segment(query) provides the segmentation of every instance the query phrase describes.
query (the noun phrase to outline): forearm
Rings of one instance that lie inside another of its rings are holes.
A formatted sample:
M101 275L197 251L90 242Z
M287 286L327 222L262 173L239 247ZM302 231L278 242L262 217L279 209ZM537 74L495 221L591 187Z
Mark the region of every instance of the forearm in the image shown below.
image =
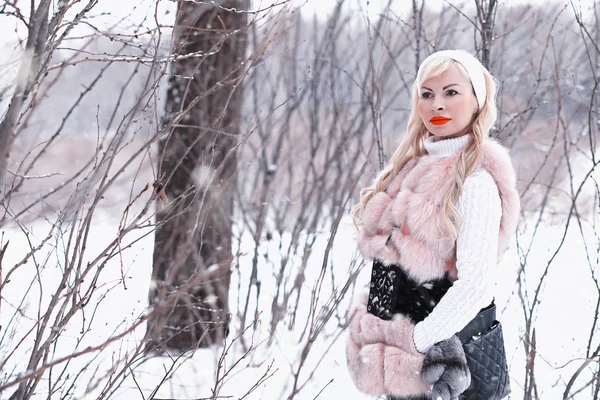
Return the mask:
M449 338L465 326L473 319L480 309L492 302L495 283L495 269L497 262L498 239L501 214L501 206L497 188L489 173L479 172L466 180L459 202L459 210L462 220L457 240L457 263L458 279L426 318L415 326L414 337L416 349L424 353L435 343Z

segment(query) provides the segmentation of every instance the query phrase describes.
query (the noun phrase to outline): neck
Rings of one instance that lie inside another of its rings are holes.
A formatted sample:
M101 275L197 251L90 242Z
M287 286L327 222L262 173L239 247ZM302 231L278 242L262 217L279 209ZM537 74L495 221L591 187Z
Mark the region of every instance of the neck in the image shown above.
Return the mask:
M434 137L433 141L435 142L458 138L469 133L464 133L460 133L446 136L442 137L432 136Z
M428 137L424 142L424 145L429 155L436 157L447 157L458 153L464 150L468 146L472 139L472 135L467 134L456 137L447 137L442 140L435 140L436 138L432 136Z

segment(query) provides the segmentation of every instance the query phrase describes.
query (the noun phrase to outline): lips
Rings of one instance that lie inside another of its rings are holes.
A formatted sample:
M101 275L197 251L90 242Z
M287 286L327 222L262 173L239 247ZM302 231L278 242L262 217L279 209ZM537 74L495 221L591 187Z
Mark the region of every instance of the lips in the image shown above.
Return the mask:
M444 117L440 116L435 116L431 118L430 121L433 125L443 125L451 120L451 118Z

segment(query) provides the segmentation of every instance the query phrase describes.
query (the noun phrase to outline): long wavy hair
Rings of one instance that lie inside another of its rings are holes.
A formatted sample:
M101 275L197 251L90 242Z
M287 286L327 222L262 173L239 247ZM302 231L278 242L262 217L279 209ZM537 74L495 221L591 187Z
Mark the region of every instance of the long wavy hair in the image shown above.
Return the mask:
M451 58L443 57L436 57L424 61L419 68L420 81L413 82L411 99L412 108L409 118L406 133L401 142L394 152L388 164L377 177L374 186L363 188L360 192L360 200L350 211L355 225L359 230L362 223L362 215L369 200L377 193L385 190L389 184L403 167L412 159L425 153L424 142L426 138L433 135L427 130L419 114L418 105L421 85L428 79L439 75L454 65L458 66L460 71L469 79L467 72L461 64ZM477 61L483 71L486 88L486 97L484 105L475 115L468 131L473 137L469 145L460 153L450 188L444 196L443 207L445 220L451 240L456 240L461 223L461 218L456 205L466 178L475 168L481 152L484 139L489 136L489 131L497 119L496 96L496 86L495 79L481 63ZM465 52L470 57L475 57Z

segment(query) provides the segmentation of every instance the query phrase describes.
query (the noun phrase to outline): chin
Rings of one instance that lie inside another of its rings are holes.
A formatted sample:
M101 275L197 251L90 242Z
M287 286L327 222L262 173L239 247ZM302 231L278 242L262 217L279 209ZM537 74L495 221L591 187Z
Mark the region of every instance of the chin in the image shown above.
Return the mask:
M453 133L459 131L457 130L445 125L428 125L430 124L426 125L426 126L429 131L430 132L437 137L440 137L452 135Z
M463 129L454 129L444 126L433 126L429 131L437 138L445 138L451 136L457 135L457 137L460 136L460 132L465 130Z

